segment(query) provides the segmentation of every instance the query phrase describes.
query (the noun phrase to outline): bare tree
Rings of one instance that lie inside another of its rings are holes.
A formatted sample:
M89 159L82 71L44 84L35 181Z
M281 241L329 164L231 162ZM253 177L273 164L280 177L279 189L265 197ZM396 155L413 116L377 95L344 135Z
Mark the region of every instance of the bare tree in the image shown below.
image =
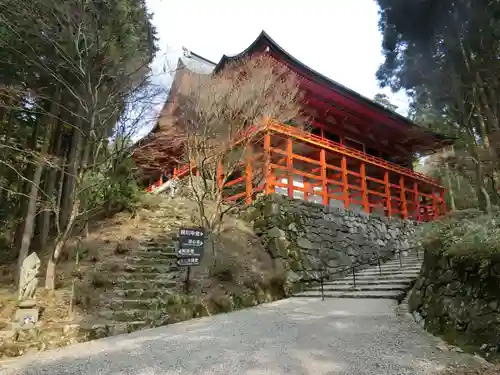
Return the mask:
M155 50L144 7L141 15L139 2L135 10L112 3L106 4L68 0L61 2L36 0L25 5L12 1L0 5L3 30L11 37L0 40L0 45L12 61L21 64L20 70L39 84L29 91L31 108L25 105L20 110L25 114L44 110L36 119L44 131L34 131L33 152L37 155L31 158L35 167L29 182L34 187L28 190L25 214L26 220L19 256L20 263L29 250L40 193L51 196L43 210L51 212L43 217L52 218L55 241L46 274L46 288L54 290L56 265L66 243L77 227L84 227L90 216L99 208L94 203L101 203L99 189L109 183L108 174L118 160L128 153L128 139L137 129L142 112L133 107L156 95L149 90L149 66ZM46 175L45 184L40 183L47 163L43 160L54 160L53 167ZM118 10L123 13L112 23L110 17ZM57 195L52 192L54 186L58 186ZM129 26L135 21L133 32ZM115 140L118 132L120 141Z
M168 147L172 150L181 150L182 157L178 161L180 165L188 166L188 179L189 187L198 206L200 223L214 236L218 233L224 214L235 205L243 204L246 199L236 199L229 204L225 199L225 186L236 175L241 175L250 172L245 170L247 165L252 165L252 180L254 185L261 185L263 176L262 143L266 122L270 119L278 121L298 120L301 114L301 93L297 77L287 68L266 55L260 55L234 63L230 63L221 71L212 75L202 75L186 72L178 89L176 104L172 121L165 121L148 149L153 150L158 146Z

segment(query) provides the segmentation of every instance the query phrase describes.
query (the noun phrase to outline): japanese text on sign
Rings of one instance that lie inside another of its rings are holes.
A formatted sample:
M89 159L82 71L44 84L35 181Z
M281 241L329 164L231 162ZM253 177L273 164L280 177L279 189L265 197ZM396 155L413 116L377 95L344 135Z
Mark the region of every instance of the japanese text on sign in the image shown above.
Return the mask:
M181 255L193 255L195 254L195 250L193 249L186 249L182 248L178 250L178 254Z
M188 266L199 265L200 263L200 258L198 257L194 257L190 258L180 258L177 260L177 264L180 266Z
M204 233L203 232L199 230L185 229L181 229L180 231L180 235L183 236L190 236L203 237L204 235Z
M181 228L179 231L179 246L177 250L177 264L180 266L188 266L199 265L204 252L204 248L205 230L202 228Z
M203 246L204 242L201 240L188 239L186 243L186 245L199 246Z

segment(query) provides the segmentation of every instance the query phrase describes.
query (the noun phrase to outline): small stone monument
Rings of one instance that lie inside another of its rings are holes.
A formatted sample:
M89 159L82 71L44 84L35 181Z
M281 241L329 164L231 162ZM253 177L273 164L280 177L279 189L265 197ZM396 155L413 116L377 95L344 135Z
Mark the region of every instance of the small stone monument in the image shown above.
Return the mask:
M34 300L34 296L38 283L37 275L40 267L41 262L36 253L33 253L24 259L20 272L19 291L19 304L14 317L13 328L29 329L34 327L38 321L39 314L39 310L36 306L36 301Z

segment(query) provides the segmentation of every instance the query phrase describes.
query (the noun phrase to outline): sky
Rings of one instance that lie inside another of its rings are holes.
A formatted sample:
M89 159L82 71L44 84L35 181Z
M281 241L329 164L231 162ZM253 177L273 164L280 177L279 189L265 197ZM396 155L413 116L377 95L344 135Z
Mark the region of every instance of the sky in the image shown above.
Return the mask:
M406 96L402 93L394 94L388 89L383 90L378 87L375 75L377 69L383 60L381 52L381 35L378 29L378 7L374 0L253 0L249 1L219 0L147 0L147 4L153 15L153 22L157 29L160 50L153 64L153 70L164 84L168 85L169 75L161 73L173 68L184 47L195 53L215 62L219 61L223 54L230 55L238 54L250 45L262 30L266 31L279 45L296 58L313 69L369 98L380 92L386 93L393 104L397 105L401 114L406 115L408 108Z

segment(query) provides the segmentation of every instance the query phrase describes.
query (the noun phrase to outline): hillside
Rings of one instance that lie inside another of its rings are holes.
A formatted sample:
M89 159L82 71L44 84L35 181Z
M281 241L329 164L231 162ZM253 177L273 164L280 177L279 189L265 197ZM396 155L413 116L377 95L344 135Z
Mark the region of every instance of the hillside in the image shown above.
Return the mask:
M43 290L43 274L41 274L36 299L41 311L40 326L32 330L15 332L10 329L10 320L15 308L16 297L13 289L12 266L2 266L0 284L0 357L17 356L33 350L42 350L88 340L176 322L194 317L210 315L285 297L284 277L274 272L272 260L247 223L233 216L227 216L214 256L208 248L201 266L193 268L190 294L185 293L185 270L175 264L175 237L180 226L196 225L196 204L184 198L169 199L158 196L145 196L136 214L122 213L115 215L112 219L96 223L88 238L72 240L68 245L64 257L58 267L57 291L50 293ZM48 258L48 252L39 255L44 264ZM70 312L72 299L74 307Z

